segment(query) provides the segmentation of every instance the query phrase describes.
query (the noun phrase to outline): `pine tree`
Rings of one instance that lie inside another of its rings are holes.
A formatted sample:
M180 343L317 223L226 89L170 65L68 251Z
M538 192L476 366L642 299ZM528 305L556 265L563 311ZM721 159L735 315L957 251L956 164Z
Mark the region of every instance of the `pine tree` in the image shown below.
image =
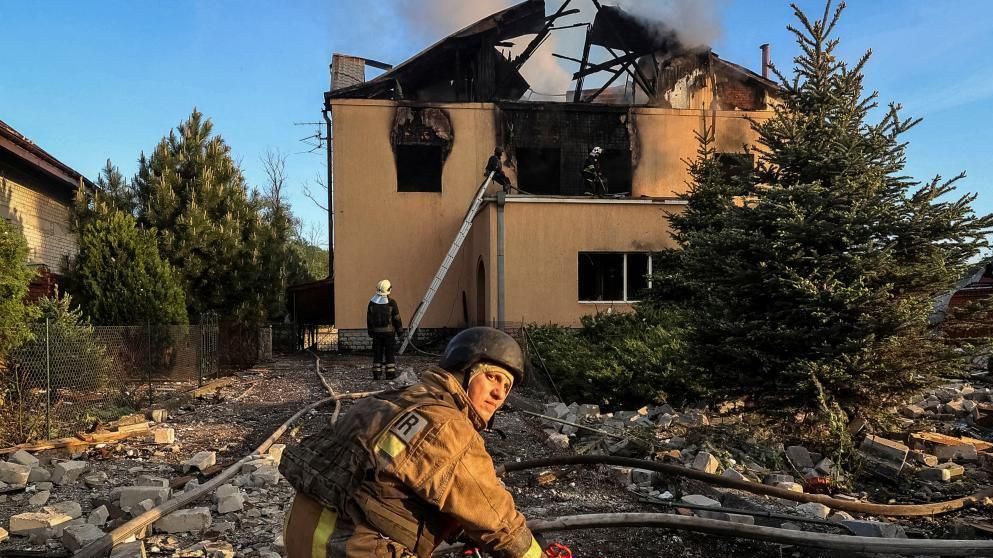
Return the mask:
M133 217L121 211L114 211L100 219L85 225L79 233L79 251L70 268L70 275L74 293L85 315L96 325L169 324L188 324L185 296L179 278L168 263L160 257L154 230L139 230Z
M920 120L902 118L899 105L890 105L878 122L870 122L877 95L863 93L863 72L869 52L851 66L834 55L839 41L832 36L845 4L832 11L828 1L822 18L813 22L794 5L800 28L789 26L801 48L791 79L780 75L782 100L769 121L756 123L758 164L754 175L731 180L722 174L704 137L699 160L691 167L694 183L685 215L672 220L682 246L676 283L689 292L687 357L700 381L719 393L760 395L774 408L820 409L836 417L857 412L870 413L965 367L966 359L928 325L935 298L951 289L986 242L993 216L976 216L971 207L975 195L951 197L962 175L944 182L940 178L921 184L904 175L906 145L900 137Z
M30 338L29 322L37 313L36 309L25 304L28 287L35 274L27 265L28 247L25 239L19 230L0 217L0 365L8 352Z
M72 213L73 217L72 222L74 230L78 232L86 225L100 219L105 218L113 212L120 211L128 215L134 216L136 208L136 201L134 188L120 172L118 168L108 159L99 174L97 182L97 189L93 191L81 185L76 191Z
M258 196L250 196L240 169L232 157L229 147L220 136L213 135L213 124L195 109L190 117L160 141L150 156L140 155L138 172L134 180L139 226L156 229L160 251L182 278L189 315L195 317L208 310L250 322L262 320L266 312L264 298L269 294L260 279L262 272L260 264L261 202Z

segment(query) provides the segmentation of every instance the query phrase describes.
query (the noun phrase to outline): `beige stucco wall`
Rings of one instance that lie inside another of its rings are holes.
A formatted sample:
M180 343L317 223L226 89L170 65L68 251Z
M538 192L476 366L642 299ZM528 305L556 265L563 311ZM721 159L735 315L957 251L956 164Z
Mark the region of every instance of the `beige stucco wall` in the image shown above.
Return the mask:
M472 198L482 180L482 169L495 146L494 106L486 104L462 104L438 105L448 112L454 131L454 141L443 171L441 193L397 192L395 164L389 140L395 104L387 101L341 100L333 103L335 246L335 299L336 325L342 329L364 329L367 303L378 280L388 277L394 284L393 296L398 302L406 326L454 238ZM460 256L422 322L423 327L459 326L462 318L460 281L474 281L474 273L463 276L458 272L465 267L464 256Z
M442 193L397 192L394 158L389 139L396 105L388 100L333 100L336 325L342 329L364 329L366 307L377 280L390 278L406 325L453 240L482 176L481 172L496 142L496 107L486 103L433 104L447 112L452 123L454 142L442 174ZM592 305L577 303L577 252L582 251L643 251L663 249L671 244L664 212L679 209L674 205L597 202L581 198L585 203L553 204L509 202L507 217L507 320L575 324L580 316L597 310ZM769 113L631 108L637 147L632 189L634 197L674 198L685 191L688 175L684 161L696 155L696 134L707 117L716 123L718 151L737 152L754 137L745 117L766 118ZM496 225L492 203L477 218L472 231L420 326L428 328L466 326L465 313L471 324L496 318ZM486 317L477 316L477 265L484 260Z
M77 251L76 239L69 229L70 215L68 194L63 192L57 194L48 192L49 187L39 184L34 184L32 179L6 169L0 169L0 218L4 218L19 227L26 238L29 249L29 264L44 264L54 273L60 273L66 255L74 255Z
M681 210L683 205L657 203L567 202L540 203L510 200L505 207L506 317L509 322L555 323L565 325L578 325L581 316L607 310L622 311L629 309L629 304L580 303L578 293L578 253L583 252L655 252L675 246L670 234L668 215Z
M755 135L747 118L750 117L758 121L767 119L772 113L766 112L681 110L638 107L631 110L637 137L632 189L632 196L669 197L685 194L689 177L686 162L695 158L699 145L696 134L703 129L703 125L713 126L715 131L715 149L719 152L742 152L745 145L754 143Z

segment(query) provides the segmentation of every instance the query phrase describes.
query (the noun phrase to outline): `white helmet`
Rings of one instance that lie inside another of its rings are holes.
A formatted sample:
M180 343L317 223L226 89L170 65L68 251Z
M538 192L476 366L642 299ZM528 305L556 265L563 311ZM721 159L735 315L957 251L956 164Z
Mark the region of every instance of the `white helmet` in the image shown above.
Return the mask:
M376 288L377 295L383 296L387 296L391 293L392 286L390 280L385 279L378 282Z
M601 147L597 146L596 146L592 149L591 154L594 156L599 156L601 155L603 151Z

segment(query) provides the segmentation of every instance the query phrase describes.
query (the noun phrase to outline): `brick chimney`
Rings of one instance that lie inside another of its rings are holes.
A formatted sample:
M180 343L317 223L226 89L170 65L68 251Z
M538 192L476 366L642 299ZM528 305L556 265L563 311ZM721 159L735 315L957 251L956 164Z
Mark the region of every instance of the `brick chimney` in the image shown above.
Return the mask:
M365 82L365 59L343 54L333 53L331 68L331 91Z

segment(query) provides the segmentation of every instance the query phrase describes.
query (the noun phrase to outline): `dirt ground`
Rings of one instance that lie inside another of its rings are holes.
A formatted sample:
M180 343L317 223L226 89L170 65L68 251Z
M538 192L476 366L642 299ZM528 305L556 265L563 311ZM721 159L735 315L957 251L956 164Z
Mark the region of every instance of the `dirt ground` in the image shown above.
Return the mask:
M53 487L49 505L71 499L80 503L84 516L109 498L112 488L131 485L140 474L153 474L168 478L181 477L181 464L200 450L217 451L217 463L234 462L249 452L294 412L328 394L316 376L314 357L306 354L277 357L274 362L238 372L238 382L204 398L186 401L174 408L166 425L176 430L176 445L156 446L148 435L92 448L74 457L88 461L89 472L104 471L108 477L107 485L89 487L82 482ZM744 557L821 556L805 549L665 530L641 528L637 529L603 529L550 533L545 538L566 544L578 558L642 558L648 556L711 556ZM504 479L520 510L530 519L546 519L573 514L615 512L665 512L671 509L642 502L604 466L558 470L558 480L541 487L535 481L538 470L511 473ZM282 525L294 491L282 479L273 487L242 486L246 499L245 509L220 516L213 505L213 527L199 534L151 535L145 542L150 556L187 556L182 551L203 540L226 541L237 556L269 557L282 553L283 540ZM542 393L521 393L497 415L496 431L483 434L496 463L572 453L547 447L541 421L519 411L523 408L542 404ZM322 355L321 362L326 378L337 393L381 389L386 383L372 381L367 355ZM278 442L290 445L323 426L330 418L332 408L323 408L306 416ZM30 485L26 492L0 497L0 526L7 526L11 515L36 510L27 501L38 490ZM13 536L0 544L0 555L9 550L49 551L54 556L66 554L59 540L35 541ZM419 372L435 360L426 356L404 356L401 364ZM676 485L673 489L706 494L708 487ZM47 452L38 455L43 464L52 458L70 457L66 453ZM205 496L196 506L212 506L210 496ZM105 531L128 519L124 515L106 527Z

